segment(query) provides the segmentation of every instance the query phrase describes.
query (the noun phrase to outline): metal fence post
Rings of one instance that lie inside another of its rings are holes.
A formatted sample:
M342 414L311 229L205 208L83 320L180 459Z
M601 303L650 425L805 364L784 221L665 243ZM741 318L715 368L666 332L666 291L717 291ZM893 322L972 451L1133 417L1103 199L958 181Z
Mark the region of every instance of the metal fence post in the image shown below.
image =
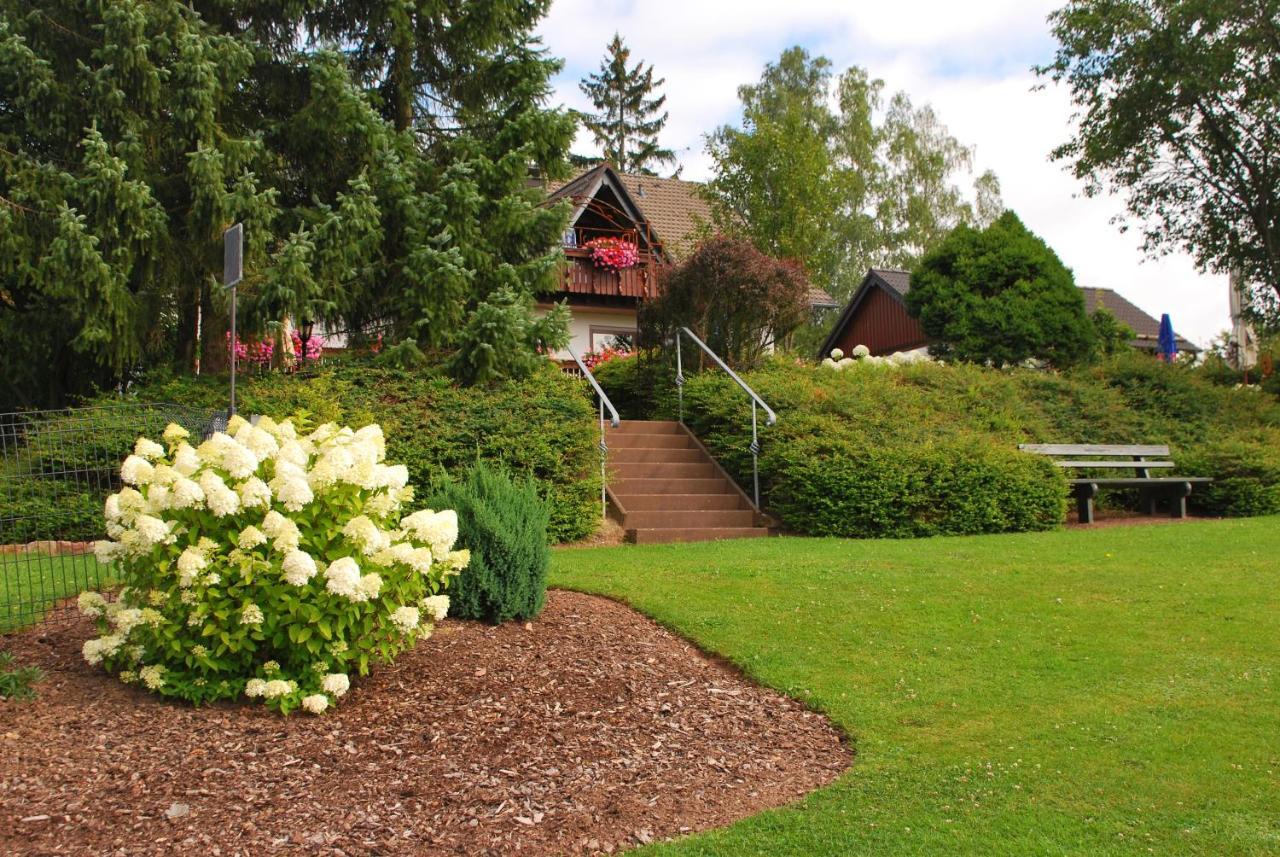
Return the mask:
M678 396L678 416L680 424L683 425L683 386L685 381L682 368L682 358L680 332L678 329L675 335L677 358L677 372L675 380Z

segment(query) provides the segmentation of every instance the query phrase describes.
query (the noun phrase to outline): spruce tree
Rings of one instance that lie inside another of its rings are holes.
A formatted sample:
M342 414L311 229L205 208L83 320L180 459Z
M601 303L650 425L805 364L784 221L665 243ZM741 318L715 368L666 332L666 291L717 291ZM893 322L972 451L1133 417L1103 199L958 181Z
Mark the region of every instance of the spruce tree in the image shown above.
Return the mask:
M668 113L662 110L666 95L650 96L666 82L664 78L654 79L654 68L639 61L628 69L630 51L616 32L598 73L588 75L580 84L580 88L590 99L598 112L593 115L583 115L582 120L603 150L604 159L623 172L655 176L654 166L674 164L675 156L671 150L659 147L658 136L668 119Z

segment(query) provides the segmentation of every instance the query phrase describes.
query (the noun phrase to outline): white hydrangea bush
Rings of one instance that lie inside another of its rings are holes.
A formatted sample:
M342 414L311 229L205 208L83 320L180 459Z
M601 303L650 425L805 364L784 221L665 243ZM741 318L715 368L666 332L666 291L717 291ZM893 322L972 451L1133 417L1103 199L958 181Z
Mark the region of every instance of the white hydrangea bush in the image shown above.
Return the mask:
M122 490L105 500L107 539L96 544L98 560L115 565L124 587L114 602L93 591L80 595L80 610L96 620L100 635L84 643L84 659L150 691L198 704L243 696L285 713L299 708L320 715L349 690L351 674L366 675L373 660L387 661L429 634L448 611L447 583L469 563L468 552L453 550L458 531L456 514L450 510L402 512L413 496L405 466L386 464L384 432L375 424L357 430L326 424L304 435L291 423L261 418L255 425L235 416L226 429L193 447L186 429L170 424L161 444L143 437L121 467Z

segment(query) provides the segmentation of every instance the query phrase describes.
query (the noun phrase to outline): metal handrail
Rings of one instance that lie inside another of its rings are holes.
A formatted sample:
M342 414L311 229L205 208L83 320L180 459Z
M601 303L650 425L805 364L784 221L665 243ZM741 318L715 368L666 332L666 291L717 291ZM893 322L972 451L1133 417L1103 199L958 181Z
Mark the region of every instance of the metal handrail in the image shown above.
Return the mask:
M752 405L752 440L749 448L753 458L753 480L754 498L756 509L760 509L758 462L759 450L757 406L763 409L767 415L766 425L770 426L776 423L777 415L752 388L746 383L688 327L680 327L676 334L677 368L676 381L678 396L678 407L679 421L683 426L683 393L684 377L680 333L686 334L696 344L750 396Z
M566 350L571 356L598 396L599 404L599 419L600 439L598 446L600 457L602 519L607 517L607 495L606 491L607 469L606 464L607 460L608 448L605 437L605 408L609 410L611 427L617 428L620 423L619 414L611 401L598 383L593 374L574 351L566 346Z

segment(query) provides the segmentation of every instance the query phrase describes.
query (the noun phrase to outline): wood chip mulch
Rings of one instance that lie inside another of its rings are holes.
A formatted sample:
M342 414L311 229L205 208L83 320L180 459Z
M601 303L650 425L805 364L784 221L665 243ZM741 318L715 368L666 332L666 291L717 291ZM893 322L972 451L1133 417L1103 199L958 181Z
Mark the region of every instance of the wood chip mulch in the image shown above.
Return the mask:
M222 705L199 709L167 702L120 683L84 663L78 651L91 629L83 620L29 629L0 643L48 674L34 703L0 703L0 853L25 854L417 854L554 854L614 851L717 826L793 800L835 779L851 762L851 751L828 721L790 699L752 684L634 611L605 599L556 590L537 622L496 627L447 620L432 638L355 685L338 709L322 717L275 715L258 706Z

